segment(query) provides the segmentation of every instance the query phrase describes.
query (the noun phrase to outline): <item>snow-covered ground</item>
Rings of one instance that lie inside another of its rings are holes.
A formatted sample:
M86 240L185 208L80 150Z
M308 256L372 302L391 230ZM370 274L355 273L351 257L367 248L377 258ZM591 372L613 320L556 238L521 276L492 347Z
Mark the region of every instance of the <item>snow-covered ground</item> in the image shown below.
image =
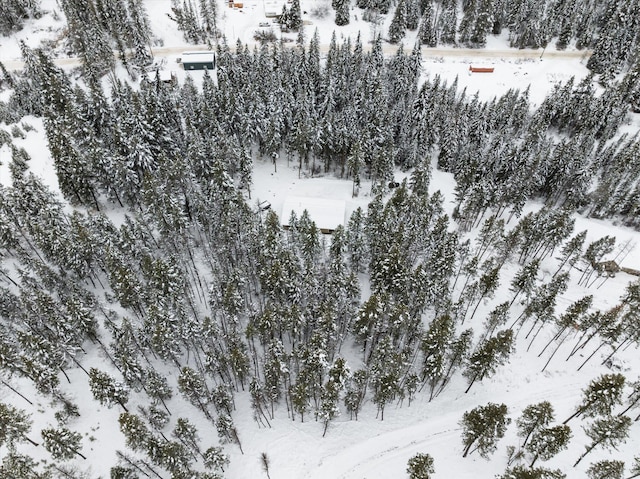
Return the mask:
M508 365L464 395L466 383L458 374L444 393L431 402L421 393L411 405L390 405L383 422L376 418L376 407L368 401L356 422L343 415L331 423L326 437L322 439L322 425L311 419L303 423L290 421L282 405L271 428L260 428L253 419L247 396L237 394L235 420L245 452L243 456L235 445L224 447L232 461L224 477L231 479L265 477L258 457L264 451L271 460L270 474L273 479L349 479L403 477L408 459L417 452L429 453L435 459L436 479L491 478L506 468L506 446L519 444L513 423L490 462L475 455L462 459L459 421L464 411L490 401L505 403L514 422L524 407L546 399L553 404L558 421L570 416L580 400L581 391L593 377L612 370L600 365L600 353L581 372L576 370L591 350L564 362L574 342L567 341L547 370L540 373L548 355L537 356L553 331L549 327L536 340L528 353L523 331L517 351ZM582 59L544 57L535 59L470 57L442 55L424 56L424 77L439 75L451 83L457 76L459 86L485 100L514 88L530 88L530 97L534 107L555 84L575 76L579 80L588 75ZM348 213L369 203L369 185L363 183L358 197L352 197L352 182L331 177L299 178L297 166L280 159L276 173L271 163L256 160L251 203L267 200L279 214L287 196L306 196L345 200ZM90 467L91 477L109 477L109 467L116 463L115 450L122 447L123 438L117 428L118 409L106 409L89 400L81 401L88 392L84 375L77 371L70 371L71 384L63 386L81 406L82 416L73 427L85 435L83 452L89 459L80 467ZM588 441L577 420L572 422L574 437L568 449L543 466L562 469L569 478L584 477L588 462L613 457L630 462L640 449L640 423L633 424L630 438L615 454L596 449L577 470L571 467ZM42 0L42 7L50 13L10 38L0 38L0 62L19 60L19 40L34 47L60 38L62 24L52 13L59 10L56 0ZM390 17L377 27L362 21L359 10L353 9L351 25L339 28L334 25L329 2L301 1L303 11L310 12L321 3L329 4L329 15L321 19L305 13L307 38L318 28L322 44L328 44L334 29L339 38L361 34L367 43L377 31L385 35ZM249 0L241 10L220 6L220 25L233 47L236 38L249 43L270 5L262 1ZM559 310L588 293L596 296L594 308L605 309L615 305L627 284L635 278L621 272L598 288L586 289L576 284L579 273L574 272L568 292L560 299ZM31 169L57 191L57 183L40 119L26 118L36 131L28 132L25 140L15 139L14 143L32 154ZM189 48L168 15L170 0L145 0L154 31L164 47ZM577 217L575 232L588 229L588 242L608 234L616 236L619 244L640 242L639 233L607 222ZM510 264L504 269L500 293L481 307L472 326L480 331L483 316L507 297L509 280L519 267ZM621 352L615 365L632 381L640 374L640 356L634 348ZM432 190L441 190L447 199L445 206L451 212L454 182L450 174L433 171ZM41 398L34 418L34 431L55 422L46 400ZM0 182L7 184L10 152L5 146L0 151ZM180 81L188 74L198 80L202 73L180 71L175 54L167 55L167 68L178 72ZM216 432L203 418L198 424L203 443L216 440ZM623 261L624 266L640 269L640 247L636 247ZM496 68L493 74L470 74L469 64L489 64ZM0 399L24 408L26 404L5 388L0 390ZM505 37L490 40L489 50L507 49ZM48 457L42 448L25 447L25 451L40 459ZM38 398L28 385L20 383L21 391ZM624 128L638 132L638 119ZM552 273L553 259L544 264L548 276ZM103 361L96 352L87 362ZM408 173L396 172L396 181L401 181ZM414 44L410 35L405 44Z

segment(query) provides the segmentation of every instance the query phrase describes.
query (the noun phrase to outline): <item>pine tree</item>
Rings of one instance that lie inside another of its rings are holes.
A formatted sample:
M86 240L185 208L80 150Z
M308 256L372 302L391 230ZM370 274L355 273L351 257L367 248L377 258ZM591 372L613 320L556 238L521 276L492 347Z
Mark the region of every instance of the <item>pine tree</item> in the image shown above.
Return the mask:
M10 450L3 458L2 462L0 464L0 477L27 479L54 479L50 470L38 471L36 462L30 457Z
M330 421L340 414L340 410L338 406L340 393L344 390L348 381L350 375L350 371L344 358L337 358L330 368L327 374L328 378L321 393L320 402L320 407L316 414L317 418L321 420L324 424L323 437L325 436Z
M404 37L406 32L407 14L407 0L400 0L397 5L390 25L388 34L390 43L395 44L399 42Z
M178 387L180 391L192 404L200 409L204 413L207 418L213 422L213 419L208 409L208 405L210 401L210 394L205 381L201 374L186 366L181 369L178 379Z
M89 385L95 399L99 401L103 405L110 407L114 404L118 404L127 412L126 404L128 400L129 392L123 384L117 381L108 374L101 371L95 368L90 368L89 373Z
M437 43L436 33L434 25L434 17L433 6L431 2L427 2L425 9L420 21L418 36L420 43L429 47L435 47Z
M595 463L591 464L587 470L587 474L590 479L622 479L625 465L623 461L615 460L602 460Z
M463 374L468 379L469 383L465 393L469 391L474 383L478 380L482 381L485 376L489 376L495 373L498 366L505 364L513 349L513 331L509 329L498 332L496 336L484 341L479 344L469 358L467 366Z
M150 369L146 370L145 385L147 394L155 403L160 402L168 410L164 401L171 399L173 392L169 385L166 377L161 375L154 370Z
M139 417L133 414L125 412L125 413L120 414L118 421L119 421L120 431L124 434L126 443L128 447L135 451L145 451L152 438L152 435L143 420Z
M191 459L185 446L179 442L171 441L162 441L149 448L149 454L152 460L164 468L172 474L172 477L188 477L191 467Z
M463 429L463 444L464 446L463 457L477 450L482 457L486 459L496 450L498 440L504 436L507 426L511 421L507 416L507 406L504 404L498 405L491 402L484 406L479 406L470 411L465 412L460 423Z
M406 13L406 28L412 31L416 30L418 27L421 13L420 10L419 0L407 0Z
M534 259L523 267L514 277L512 281L510 290L514 292L514 295L510 303L511 306L522 292L529 296L534 288L540 263L540 259Z
M507 469L502 475L496 477L496 479L566 479L566 475L559 470L552 470L544 468L531 468L521 465L517 465Z
M532 434L548 426L548 424L554 420L554 411L550 402L546 401L542 401L542 402L528 406L523 410L522 415L518 418L516 422L518 429L518 435L523 438L522 447L526 446L529 439Z
M499 327L504 325L508 321L509 315L509 303L505 302L500 304L493 309L489 314L486 319L484 323L484 332L481 341L483 341L493 336L494 331Z
M66 460L73 459L76 455L86 460L86 457L80 453L82 435L63 427L58 429L52 428L46 428L41 431L41 435L43 439L43 444L46 450L51 454L54 459Z
M344 399L345 406L350 415L350 419L353 419L353 416L357 420L359 412L365 397L366 390L368 379L367 370L361 369L354 372L347 384Z
M600 419L597 419L590 425L585 428L586 433L592 441L587 447L585 451L574 464L574 467L581 462L583 458L598 446L602 446L608 449L615 449L621 443L627 439L630 426L632 422L630 418L626 416L606 416Z
M209 447L205 452L203 461L206 468L215 472L220 471L224 472L224 467L229 464L229 460L228 456L224 454L222 447Z
M583 392L583 398L582 402L575 412L562 423L566 424L575 417L581 415L588 417L611 414L613 407L622 403L622 395L626 379L624 375L617 373L605 374L591 381L587 388Z
M442 377L440 385L432 397L434 397L440 394L445 388L454 372L466 361L470 353L472 343L473 333L472 329L465 330L456 338L450 343L447 353L445 372Z
M349 24L350 20L350 11L349 13L350 5L350 0L335 0L332 2L335 10L335 24L339 26L344 26Z
M217 432L219 437L223 443L235 443L239 448L243 455L243 451L242 447L237 430L233 422L232 417L224 413L219 415L217 420L215 423Z
M12 0L0 3L0 35L6 36L12 32L18 31L22 29L26 19L33 18L38 18L41 14L39 0Z
M619 414L625 414L629 411L640 406L640 379L630 383L632 389L630 393L628 394L627 399L627 407ZM640 415L634 419L636 421L640 420Z
M409 479L430 479L435 471L433 463L434 463L433 458L429 454L419 453L409 459L406 471L409 476Z
M548 460L563 450L567 448L569 440L571 439L571 432L569 426L565 425L558 425L560 426L547 427L534 431L531 437L531 441L526 445L526 449L533 457L530 467L533 467L536 461L540 459L544 461Z
M423 335L421 340L420 347L423 355L422 376L423 382L428 382L430 389L430 397L432 398L436 387L442 379L445 373L447 350L454 336L455 330L455 325L452 319L449 315L442 315L434 319L430 324L427 330Z
M179 440L182 444L190 450L192 457L196 458L196 456L201 454L199 444L200 440L197 433L197 427L185 418L178 418L178 419L172 432L172 436Z
M0 402L0 446L7 446L10 450L14 448L15 443L26 441L30 442L33 446L39 445L26 436L31 427L31 421L26 413L10 405Z
M441 4L442 12L438 17L436 25L438 43L449 44L456 44L457 19L458 13L456 0L447 0Z

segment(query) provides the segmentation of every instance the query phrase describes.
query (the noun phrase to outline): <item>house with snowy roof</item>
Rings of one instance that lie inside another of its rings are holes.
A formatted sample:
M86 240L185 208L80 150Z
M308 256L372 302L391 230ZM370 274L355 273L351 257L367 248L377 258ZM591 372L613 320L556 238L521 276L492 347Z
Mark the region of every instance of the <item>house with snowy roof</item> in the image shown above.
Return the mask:
M284 228L288 228L292 211L299 218L305 210L321 232L325 234L331 234L340 225L344 225L345 221L346 207L346 202L342 200L308 197L290 196L285 199L282 210L281 219L281 223Z

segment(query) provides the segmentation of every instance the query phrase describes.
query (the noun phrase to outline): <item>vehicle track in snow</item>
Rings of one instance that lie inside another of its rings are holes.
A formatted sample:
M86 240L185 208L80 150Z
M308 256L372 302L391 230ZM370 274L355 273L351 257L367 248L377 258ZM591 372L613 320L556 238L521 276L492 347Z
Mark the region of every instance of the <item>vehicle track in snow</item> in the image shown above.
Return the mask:
M405 465L408 457L420 451L427 452L441 446L443 442L450 443L462 450L460 435L462 430L458 425L464 411L472 408L457 402L465 395L461 395L455 400L438 406L434 404L434 417L414 425L389 431L346 447L336 454L325 456L314 469L306 475L304 479L359 479L368 477L396 458L400 456ZM565 382L561 388L557 386L557 379L550 379L551 383L556 385L537 390L534 396L530 387L519 388L502 393L493 398L484 394L478 400L476 406L490 402L504 402L509 407L509 415L514 422L520 411L528 405L547 400L551 402L557 412L567 406L571 408L578 403L582 388L586 386L584 380ZM450 410L438 415L438 407L441 411L443 406ZM558 420L563 420L562 415L556 414Z

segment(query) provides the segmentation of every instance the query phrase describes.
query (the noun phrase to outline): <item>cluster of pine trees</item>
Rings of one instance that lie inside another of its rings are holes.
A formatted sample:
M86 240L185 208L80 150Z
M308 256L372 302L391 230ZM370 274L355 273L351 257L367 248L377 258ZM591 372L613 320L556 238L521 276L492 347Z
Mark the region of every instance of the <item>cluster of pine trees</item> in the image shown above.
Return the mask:
M398 0L388 32L389 42L398 43L405 35L407 30L418 30L418 38L422 44L432 47L439 45L462 45L475 48L485 47L488 36L500 34L505 28L508 33L510 45L517 48L544 48L555 38L555 48L563 50L572 42L579 49L587 48L595 50L589 61L589 68L609 80L636 59L640 45L640 7L637 2L556 0L464 0L460 2L456 0ZM356 6L386 14L391 6L391 1L357 0ZM371 18L371 14L365 14L362 18Z
M196 6L192 0L183 0L182 2L172 1L172 14L171 18L176 22L178 29L182 31L186 41L193 43L207 43L219 36L217 25L218 9L218 5L216 0L199 0Z
M22 29L26 19L31 18L37 18L41 15L40 4L40 0L7 0L0 3L0 35L5 36Z
M521 440L518 447L508 446L508 469L497 479L564 479L568 475L557 469L553 470L535 465L538 461L547 461L566 449L573 436L568 422L579 416L589 418L591 422L584 427L587 436L591 442L585 445L585 449L572 466L577 466L586 456L597 448L615 449L628 438L632 419L626 415L632 409L637 409L640 401L640 382L636 381L626 390L626 379L621 373L603 374L592 381L583 391L582 401L571 416L560 424L552 425L555 419L554 408L548 400L525 407L516 422L517 434ZM477 451L483 458L488 458L495 452L511 421L506 404L489 403L465 412L460 423L462 427L463 457ZM613 479L632 478L640 476L640 457L635 457L628 475L623 475L626 465L624 461L613 459L600 460L591 464L586 472L589 479ZM624 407L621 411L613 412L619 406Z
M470 387L495 373L513 351L515 333L522 330L533 340L544 326L557 328L557 334L541 352L575 338L572 354L597 341L612 353L640 338L633 318L639 301L637 285L631 285L619 306L607 312L591 311L588 297L556 316L556 300L566 287L569 267L582 263L586 283L616 241L607 237L585 246L584 232L572 237L571 209L546 208L524 216L508 231L499 210L483 222L476 243L466 242L443 211L443 196L429 193L430 173L426 146L421 161L415 160L410 181L402 184L386 202L381 182L367 211L359 210L327 241L306 214L291 218L291 228L284 232L274 212L258 213L248 205L242 190L251 186L251 145L264 154L280 151L283 143L261 140L251 125L262 118L244 115L224 75L243 72L240 66L251 61L267 76L302 55L300 51L265 47L253 56L242 47L236 55L220 49L224 69L217 85L205 74L201 93L190 80L177 92L158 81L145 83L138 92L123 82L115 82L108 97L97 84L81 90L40 51L27 52L26 86L16 101L40 109L62 192L70 202L90 209L70 212L28 169L28 154L14 146L9 134L2 137L12 150L11 187L2 187L1 363L5 375L25 377L59 404L58 426L41 434L55 459L81 455L80 438L69 429L78 408L63 392L68 368L83 368L93 397L102 404L122 408L120 427L136 457L122 452L113 477L165 469L174 478L193 473L193 469L225 467L218 444L203 448L192 423L177 422L171 440L166 435L175 389L217 429L221 443L242 444L233 422L233 396L242 390L249 392L256 422L267 428L284 412L293 420L317 419L326 431L342 410L356 420L366 400L372 402L383 420L386 406L425 393L432 399L443 391L456 371L462 371ZM339 72L353 63L339 61L332 55L351 55L368 65L377 65L383 79L398 71L415 80L416 58L399 55L385 62L378 50L358 56L345 49L333 51L325 68L316 63L298 65L346 111L348 103L331 85L347 81ZM360 146L361 159L346 152L342 161L328 152L298 150L299 167L346 171L374 177L377 161ZM501 269L510 260L523 265L511 282L512 298L489 312L479 334L464 326L499 288ZM552 282L538 279L539 264L558 248L562 255ZM85 364L87 348L101 350L119 377ZM127 212L124 222L118 227L103 212L109 202ZM363 356L360 364L348 365L341 350L355 342ZM372 295L361 303L358 273L369 274ZM458 97L453 88L428 85L451 102ZM388 121L399 113L388 99L380 114ZM170 385L159 371L175 367L178 385ZM396 88L372 93L374 97L393 93L395 102L407 101ZM373 146L388 124L370 125ZM130 412L127 405L133 393L145 406ZM386 178L394 166L390 154L378 178ZM278 98L286 97L283 80Z
M485 103L436 78L419 84L421 59L418 48L407 54L402 50L385 62L379 38L370 52L364 53L360 41L332 42L324 65L320 62L318 39L314 35L308 47L265 46L253 51L238 43L235 54L222 42L218 50L217 84L207 75L201 94L190 80L177 93L163 85L147 84L138 92L124 82L114 81L109 101L97 81L89 81L86 89L75 87L39 52L24 51L28 69L19 80L5 74L16 91L8 103L0 105L0 117L11 123L25 114L44 115L47 119L49 140L57 169L67 172L59 181L68 200L101 209L97 198L104 194L124 205L138 205L144 174L157 171L161 164L179 165L186 155L203 156L205 164L218 160L239 185L251 186L251 152L268 157L284 150L288 162L295 161L313 174L333 172L354 182L354 193L363 179L373 180L374 189L383 187L391 177L394 167L414 168L427 158L435 155L440 169L454 173L457 184L456 220L465 228L473 227L490 210L517 218L527 200L538 197L548 205L584 212L599 218L618 217L630 225L637 226L638 197L635 176L638 141L636 137L616 137L618 129L640 95L639 63L621 80L597 96L591 76L576 84L572 79L556 86L539 108L532 112L527 91L512 90L501 97ZM211 170L201 164L193 174L209 176Z
M115 65L114 50L118 51L119 59L127 66L129 62L127 50L133 51L132 63L139 65L147 65L151 59L150 43L151 33L146 11L141 0L60 0L60 6L66 18L70 50L81 57L85 76L92 78L96 81L107 72L112 71Z
M139 89L115 78L106 93L98 80L103 68L85 69L85 86L76 85L42 50L23 49L27 67L21 75L2 74L14 93L0 108L0 120L13 124L13 137L25 135L24 114L41 116L61 190L71 209L28 170L29 155L0 132L0 145L11 149L11 186L0 186L0 381L28 403L12 378L21 377L55 402L57 423L39 433L54 461L44 470L15 446L34 442L27 413L0 402L0 421L11 433L1 437L9 452L0 469L2 477L81 477L81 472L66 469L63 460L83 456L81 436L73 428L79 408L65 392L71 367L83 371L89 391L100 404L121 409L119 424L129 451L119 451L112 478L158 477L211 479L221 476L228 461L222 446L242 448L242 436L234 424L235 394L249 394L256 424L270 428L276 419L318 420L325 435L341 412L355 420L369 401L382 421L388 404L441 395L458 371L467 380L467 392L508 362L520 333L531 348L542 329L556 333L539 353L551 361L564 343L575 342L569 356L589 350L583 366L600 352L612 356L640 340L636 315L640 302L640 285L631 283L614 309L594 311L590 295L557 312L557 303L575 266L580 266L584 286L603 280L600 261L614 249L615 238L605 237L586 244L585 232L574 233L571 214L578 209L600 217L618 216L635 226L639 197L635 188L638 140L616 135L640 89L638 62L623 80L596 96L591 79L559 85L533 113L526 92L512 91L487 103L437 79L421 82L420 49L383 58L380 37L367 53L359 40L332 41L325 61L321 62L317 34L309 44L286 48L279 44L250 50L239 42L234 53L223 40L218 47L217 82L206 72L200 89L190 78L177 89L158 81L144 81ZM359 209L328 240L306 214L291 218L285 231L275 213L250 206L253 158L275 155L312 174L329 173L352 180L356 195L363 179L371 180L373 199L366 210ZM89 63L114 40L125 49L148 45L148 32L134 39L125 32L145 18L136 1L121 2L124 9L109 13L106 2L64 2L72 39ZM596 417L587 451L623 440L632 421L623 414L640 403L635 382L625 411L616 416L610 411L621 402L624 376L597 379L587 391L613 382L609 409L587 393L575 416ZM550 426L552 414L546 405L528 411L518 425L531 466L562 449L568 438L567 428ZM498 433L508 426L506 405L488 405L463 416L465 453L491 454L497 437L480 428L490 417ZM429 192L432 159L456 177L458 205L453 219L444 214L442 194ZM177 400L189 404L218 435L217 443L204 445L192 420L175 417ZM506 263L517 263L520 269L510 282L511 297L484 314L482 306L495 297ZM411 169L410 179L390 193L386 186L395 168ZM546 207L523 216L523 207L530 198L544 199ZM413 470L432 471L428 456L414 460ZM542 282L541 262L553 265L553 277ZM363 273L372 292L364 301L359 292ZM361 358L348 364L345 352L355 345ZM480 228L476 242L465 238L466 230ZM115 208L124 218L116 224L107 214ZM91 364L97 350L108 365ZM94 36L82 31L82 26L96 23ZM503 477L517 477L518 464ZM178 380L167 382L168 369Z

